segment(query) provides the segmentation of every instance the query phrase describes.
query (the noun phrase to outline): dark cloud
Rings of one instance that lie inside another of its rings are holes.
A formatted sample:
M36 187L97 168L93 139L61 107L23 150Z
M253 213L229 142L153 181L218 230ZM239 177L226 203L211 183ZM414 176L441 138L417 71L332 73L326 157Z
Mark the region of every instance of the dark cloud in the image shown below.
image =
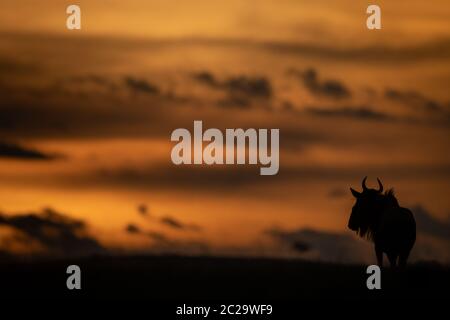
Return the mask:
M440 220L433 217L423 206L417 204L412 210L414 214L416 221L418 231L422 233L447 240L450 240L450 219L444 220Z
M284 101L280 104L280 108L282 111L291 112L295 111L295 107L293 103L290 101Z
M341 233L337 233L307 229L303 229L288 231L275 228L265 231L265 234L273 238L278 241L283 245L287 246L300 255L305 258L309 258L315 260L344 263L361 263L370 261L371 255L371 246L364 242L351 236Z
M250 77L241 75L241 76L232 77L228 79L224 82L223 86L231 92L236 93L240 93L251 96L256 97L270 98L272 95L272 87L268 79L264 77Z
M126 85L131 91L139 93L139 92L149 94L156 95L160 93L160 89L155 85L143 79L139 79L132 77L128 76L126 77L125 77L124 81Z
M11 227L31 240L36 241L46 249L47 253L56 256L74 256L87 255L105 252L107 251L97 240L87 235L87 228L85 223L81 220L74 219L67 216L52 209L46 209L41 212L10 215L0 214L0 225Z
M302 113L318 117L329 118L342 118L367 121L373 121L391 123L401 123L418 125L447 127L450 122L450 113L440 113L441 116L437 117L425 117L411 114L405 115L396 115L386 112L377 110L372 107L363 105L357 106L334 106L330 107L314 106L307 106L302 110L296 111L297 115Z
M265 50L278 55L289 55L305 57L312 57L316 59L358 62L395 63L408 63L426 60L433 61L450 59L450 38L435 39L425 42L404 45L372 44L365 46L346 46L334 45L333 41L326 45L293 41L283 41L251 40L239 38L212 38L190 37L175 39L166 39L162 40L101 37L75 39L71 37L52 35L39 36L32 34L2 33L1 36L6 40L17 42L18 41L35 44L44 42L49 45L57 45L63 48L83 48L87 46L95 48L108 48L108 53L112 54L110 48L127 48L128 50L143 49L179 48L179 46L190 46L190 45L214 48L229 48L248 49ZM98 59L93 61L98 64Z
M56 155L44 153L35 149L25 147L18 144L8 142L0 141L0 158L8 158L24 160L53 160L61 157L60 155Z
M399 102L411 108L415 108L425 112L432 113L439 113L448 111L445 105L433 100L426 97L420 93L415 91L403 91L395 89L389 88L385 90L385 97L391 100Z
M117 84L113 80L108 78L105 76L97 74L87 74L83 75L69 76L65 78L57 80L54 84L54 90L64 90L73 91L75 86L82 85L93 85L99 87L103 87L111 91L118 88Z
M121 187L127 189L132 188L146 190L156 189L185 190L209 192L240 192L239 189L259 185L279 183L289 181L300 181L304 183L311 181L350 180L358 176L373 175L386 176L397 179L412 178L418 179L436 177L450 177L450 169L448 165L443 166L413 165L394 165L378 166L380 165L345 167L322 167L314 165L305 165L287 166L281 167L278 174L273 176L260 176L259 171L260 165L223 166L219 165L176 165L161 163L154 166L145 168L123 167L116 169L103 169L87 176L70 176L66 178L70 186L79 185L80 187L96 185L104 185ZM64 180L59 182L64 184Z
M372 108L364 106L357 107L337 107L329 108L307 107L305 108L305 112L312 115L316 116L325 117L337 117L350 118L362 120L388 121L395 121L399 119L394 116L383 112L373 110Z
M292 243L292 247L295 251L303 253L303 252L307 252L307 251L311 250L311 246L307 243L300 241L295 241Z
M311 68L304 71L300 71L293 69L289 70L289 74L293 74L294 75L301 80L305 87L312 93L318 96L322 96L331 98L335 99L350 98L351 94L350 90L342 83L337 80L331 80L327 79L320 81L316 70Z
M259 175L259 167L255 166L243 168L243 166L235 167L186 165L178 166L167 164L162 164L155 167L146 169L129 167L115 170L102 170L97 173L96 177L91 177L90 181L93 182L96 180L101 183L133 186L140 188L154 187L163 188L185 187L208 190L226 189L233 186L234 188L255 182L255 180L262 180Z
M152 231L148 231L144 233L146 234L145 235L150 238L156 241L164 242L168 242L169 240L165 235L159 232Z
M241 75L230 77L222 81L218 80L211 72L203 71L193 74L193 78L199 82L212 88L226 91L230 96L235 97L265 98L269 98L272 96L273 92L272 86L270 82L266 77Z
M220 85L218 81L213 74L207 71L200 71L202 72L195 73L192 75L193 79L197 80L199 82L204 84L208 86L215 87L219 87Z
M139 235L143 235L155 241L162 242L168 242L169 240L164 234L159 232L146 230L141 229L139 226L130 223L126 226L125 231L130 234Z
M141 232L140 228L137 225L133 224L128 224L126 228L126 232L132 234L140 234Z
M227 97L218 101L217 104L219 107L228 108L234 108L247 109L251 107L251 102L248 98L240 96L230 95L227 96Z
M168 216L161 218L161 223L165 225L169 226L176 229L184 229L184 225L180 222L174 219L175 218L167 217Z
M173 229L191 231L200 231L201 229L199 225L185 223L181 221L174 217L167 215L165 215L158 220L162 225L167 226ZM152 220L154 221L157 219L148 215L148 207L144 204L138 205L138 213L143 216L149 218L150 222ZM127 231L131 233L141 233L141 230L135 225L131 224L127 226Z
M38 65L34 63L25 61L12 57L0 56L0 78L3 78L4 76L17 75L30 74L34 74L40 71L40 69Z
M172 102L160 96L148 96L152 103L144 105L142 104L130 106L126 101L117 101L111 96L104 96L92 95L87 101L77 96L74 100L64 94L59 95L54 92L50 92L43 97L32 97L28 100L24 91L16 97L11 97L6 88L0 89L0 93L4 93L0 102L0 135L11 139L28 138L97 137L160 136L167 136L167 128L174 120L166 109L157 107L167 105Z
M146 237L152 240L152 245L147 252L151 252L153 253L158 252L166 254L204 254L208 252L209 248L207 244L201 241L183 240L170 239L167 236L160 232L149 230L143 230L135 225L131 224L126 227L126 231L130 234L139 235Z
M140 204L137 209L139 213L140 214L144 216L148 215L149 211L148 213L148 208L146 204Z
M227 43L242 47L259 47L279 54L283 54L313 57L319 59L359 62L366 62L370 61L378 63L408 63L426 60L433 61L437 59L450 59L450 38L443 39L412 45L397 46L381 45L373 45L360 47L344 46L328 46L305 43L285 42L257 42L235 41L231 40Z
M134 93L142 93L148 95L148 97L159 97L174 102L185 103L190 101L190 97L184 96L180 96L174 92L173 87L166 92L162 91L159 86L143 78L139 78L134 75L130 74L120 77L112 75L108 76L94 73L89 73L85 74L69 75L55 81L45 92L48 95L52 95L63 94L67 95L74 94L78 96L90 97L94 95L98 95L106 92L110 97L116 97L118 93L126 91ZM41 93L35 92L36 95L46 96Z
M128 77L128 85L124 83L122 78L110 80L101 75L88 75L70 76L53 82L49 85L39 88L32 88L25 86L15 86L0 82L0 136L10 140L34 138L56 138L77 137L81 138L94 137L167 137L169 128L179 127L176 123L180 118L174 116L173 109L194 103L190 98L180 96L173 92L164 93L150 89L150 84L143 80L137 80L133 77ZM144 91L151 94L144 94L140 100L133 99L130 103L130 98L123 94L130 91L135 92ZM100 83L93 87L91 83ZM115 90L111 90L114 85Z
M180 221L170 216L165 216L160 219L161 223L172 228L180 230L184 230L199 231L200 227L194 224L187 224Z

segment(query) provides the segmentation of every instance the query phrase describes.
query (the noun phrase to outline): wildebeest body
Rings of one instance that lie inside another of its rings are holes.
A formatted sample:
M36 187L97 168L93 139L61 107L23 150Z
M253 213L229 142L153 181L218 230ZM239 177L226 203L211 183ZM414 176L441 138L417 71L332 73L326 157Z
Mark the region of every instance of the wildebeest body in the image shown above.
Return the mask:
M374 230L373 239L376 250L387 254L391 264L395 265L397 258L399 259L398 263L402 266L404 266L411 250L413 248L416 238L416 227L415 220L412 213L409 209L401 207L387 208L381 215L378 230ZM378 264L383 264L378 256Z
M392 266L396 266L398 261L399 266L405 266L416 239L416 226L414 217L411 211L406 208L400 207L392 189L384 193L381 181L378 179L379 186L378 190L367 188L365 183L367 178L366 176L362 182L363 192L358 192L350 188L353 195L356 199L355 205L353 206L348 225L351 230L355 231L362 237L373 240L378 263L382 267L383 259L383 253L386 253Z

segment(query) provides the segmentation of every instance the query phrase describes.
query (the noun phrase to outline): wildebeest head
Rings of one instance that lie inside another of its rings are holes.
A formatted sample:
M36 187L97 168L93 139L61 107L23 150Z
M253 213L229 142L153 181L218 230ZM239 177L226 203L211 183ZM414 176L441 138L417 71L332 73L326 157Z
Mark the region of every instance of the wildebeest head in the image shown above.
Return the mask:
M362 181L363 192L359 192L350 187L351 192L356 199L356 202L353 207L348 224L349 229L357 232L362 237L366 236L371 237L371 231L377 218L381 205L380 200L383 190L383 186L380 180L377 178L379 187L378 190L367 188L366 183L367 176Z

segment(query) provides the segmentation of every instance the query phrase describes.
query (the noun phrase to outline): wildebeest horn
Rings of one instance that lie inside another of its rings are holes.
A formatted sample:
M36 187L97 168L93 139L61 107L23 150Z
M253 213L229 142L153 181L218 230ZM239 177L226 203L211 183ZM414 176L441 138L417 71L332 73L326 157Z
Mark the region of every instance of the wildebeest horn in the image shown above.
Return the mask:
M362 182L362 186L364 192L365 191L367 190L366 184L367 176L365 177L364 178Z
M379 189L376 191L380 193L383 192L383 186L379 178L377 178L378 186L379 184Z

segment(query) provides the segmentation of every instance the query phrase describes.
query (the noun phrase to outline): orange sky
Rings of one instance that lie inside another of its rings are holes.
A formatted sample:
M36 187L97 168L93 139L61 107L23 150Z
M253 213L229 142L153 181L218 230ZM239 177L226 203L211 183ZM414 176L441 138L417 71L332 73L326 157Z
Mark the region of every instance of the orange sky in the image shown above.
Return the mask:
M313 1L285 0L280 1L266 0L261 1L257 0L242 1L238 0L220 1L195 0L184 2L173 0L159 1L131 0L124 3L120 0L94 1L80 1L75 2L82 7L83 19L83 33L91 34L114 35L160 38L200 37L217 38L248 38L252 39L327 42L345 45L356 42L360 44L375 40L380 42L399 43L423 41L449 37L448 19L450 9L446 0L435 0L425 3L419 0L409 1L407 7L403 2L393 1L375 1L382 8L384 29L390 31L383 33L368 33L364 30L365 14L368 2L360 0L321 0ZM0 28L4 30L67 33L64 29L65 16L61 14L71 2L46 0L40 1L38 6L31 0L2 1L0 17Z
M450 113L450 37L448 1L409 1L407 6L401 2L381 1L383 30L371 32L365 28L365 1L78 1L82 11L82 31L65 30L65 1L40 1L38 8L34 1L3 1L0 5L0 135L2 143L12 143L57 157L37 162L24 156L4 157L0 142L0 210L8 215L50 207L87 222L90 229L105 246L140 249L159 246L144 235L129 234L124 230L129 223L163 234L189 253L190 244L204 243L213 253L277 254L276 244L264 232L268 229L296 230L307 227L326 232L346 232L346 225L353 201L348 186L359 187L362 177L367 174L372 184L378 175L388 187L395 187L401 204L407 206L423 206L437 221L444 221L450 214L449 188L450 156L448 145ZM281 166L278 176L264 177L250 168L179 168L170 163L170 133L177 127L192 129L194 120L203 120L205 127L232 128L280 128ZM251 82L262 78L271 89L263 98L258 91L230 88L225 85L231 79ZM160 222L166 216L201 227L201 231L176 228ZM224 85L215 87L198 76L205 73ZM136 209L146 203L150 213L144 218ZM306 70L315 71L315 79L305 80ZM339 87L333 92L327 86L331 81Z

